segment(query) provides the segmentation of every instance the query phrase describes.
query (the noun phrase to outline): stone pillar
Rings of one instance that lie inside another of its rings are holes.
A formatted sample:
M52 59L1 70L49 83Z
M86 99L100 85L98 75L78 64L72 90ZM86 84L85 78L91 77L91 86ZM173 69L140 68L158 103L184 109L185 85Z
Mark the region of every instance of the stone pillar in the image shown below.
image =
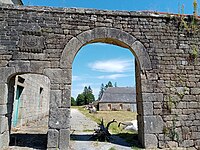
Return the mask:
M71 95L71 69L66 70L56 69L45 69L45 74L49 77L51 81L50 100L49 116L48 133L48 142L47 147L49 150L56 149L64 150L68 150L69 146L70 136L70 115Z
M8 92L7 88L7 84L0 83L0 149L7 148L9 145L9 133L8 122L8 118L6 117L7 113L7 96Z

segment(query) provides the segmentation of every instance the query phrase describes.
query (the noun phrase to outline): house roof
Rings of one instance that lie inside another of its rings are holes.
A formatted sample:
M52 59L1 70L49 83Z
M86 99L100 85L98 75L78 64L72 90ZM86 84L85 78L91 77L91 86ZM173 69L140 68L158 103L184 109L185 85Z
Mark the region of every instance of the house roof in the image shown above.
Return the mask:
M103 93L102 100L101 98L100 103L104 102L109 103L118 103L116 102L125 103L132 103L136 102L136 93L135 88L129 87L110 87Z

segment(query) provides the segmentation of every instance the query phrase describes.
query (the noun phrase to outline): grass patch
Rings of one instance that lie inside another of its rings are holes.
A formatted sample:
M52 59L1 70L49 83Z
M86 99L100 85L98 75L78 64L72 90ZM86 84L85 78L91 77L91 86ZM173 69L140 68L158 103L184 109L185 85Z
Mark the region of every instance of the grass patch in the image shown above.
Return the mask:
M85 109L83 108L85 107L79 106L73 106L72 108L78 109L81 112L87 117L94 121L98 123L100 123L102 118L104 119L104 124L106 124L112 120L114 119L118 122L116 123L114 123L110 125L109 130L111 133L115 133L128 132L124 130L124 132L122 129L118 127L118 123L120 122L135 120L137 119L137 113L128 111L98 111L97 113L93 114L94 113L89 113L89 111Z

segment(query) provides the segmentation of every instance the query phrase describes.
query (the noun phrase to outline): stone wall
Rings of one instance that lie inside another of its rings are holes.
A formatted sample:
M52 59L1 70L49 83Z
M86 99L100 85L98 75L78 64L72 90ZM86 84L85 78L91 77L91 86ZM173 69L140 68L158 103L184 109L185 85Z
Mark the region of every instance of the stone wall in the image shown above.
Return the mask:
M86 9L35 7L7 6L3 4L0 8L0 20L1 24L0 29L0 98L0 147L7 146L9 134L7 124L7 115L8 80L13 74L20 73L34 73L43 74L49 77L51 83L50 100L50 115L49 120L48 143L49 149L66 149L69 145L69 127L71 87L71 72L73 59L81 47L89 43L101 42L118 45L129 49L136 56L136 74L138 122L139 139L143 146L147 148L181 147L190 148L190 147L199 149L200 145L200 79L200 60L199 55L195 55L195 51L199 49L200 42L199 39L200 35L198 31L193 32L190 28L186 29L180 24L180 20L177 16L163 15L156 13L130 12L95 10Z
M39 75L29 74L25 74L23 75L17 75L15 81L15 90L14 95L15 98L13 104L12 123L12 127L21 127L22 125L26 125L28 122L38 120L44 117L49 114L49 104L50 94L49 96L50 90L50 85L49 80L47 77ZM16 98L18 93L18 87L19 85L22 89L19 99Z
M137 112L136 105L137 104L123 103L105 103L101 102L100 104L99 102L99 110L101 111L105 111L109 110L107 111L113 110L111 111L121 110L128 111Z

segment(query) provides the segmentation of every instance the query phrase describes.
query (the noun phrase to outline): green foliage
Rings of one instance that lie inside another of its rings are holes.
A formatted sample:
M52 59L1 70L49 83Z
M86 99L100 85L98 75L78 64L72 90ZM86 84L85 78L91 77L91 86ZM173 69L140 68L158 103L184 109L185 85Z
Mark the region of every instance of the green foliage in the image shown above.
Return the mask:
M177 120L175 116L172 121L172 126L170 127L164 127L163 130L164 135L169 137L171 140L175 141L179 141L179 135L177 131L176 130L176 122Z
M76 106L76 102L74 98L72 96L71 98L71 106Z
M189 54L188 61L191 65L192 62L192 64L196 62L197 61L198 53L198 49L196 45L197 42L198 44L198 39L193 35L196 35L198 33L200 28L199 29L198 20L199 22L198 15L198 10L197 12L198 7L197 0L194 0L193 3L193 15L191 16L185 16L184 13L184 6L182 6L181 13L183 14L179 14L179 29L187 32L187 35L190 36L191 40L190 39L189 44L191 47L191 52Z
M78 95L76 100L77 106L86 105L94 101L95 101L95 96L94 98L93 92L90 86L86 87L88 86L85 86L83 91L84 92Z
M77 99L76 97L77 106L81 106L85 104L84 97L84 95L82 94L78 94Z

